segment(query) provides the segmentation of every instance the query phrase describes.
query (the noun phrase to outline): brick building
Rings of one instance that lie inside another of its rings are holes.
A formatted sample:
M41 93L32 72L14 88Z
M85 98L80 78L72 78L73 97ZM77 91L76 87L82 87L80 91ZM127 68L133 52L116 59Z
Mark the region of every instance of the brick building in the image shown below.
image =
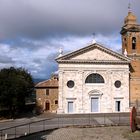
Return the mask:
M36 94L36 99L37 105L42 111L51 112L56 112L58 107L58 77L57 75L53 75L50 79L39 83L35 86Z
M137 22L137 19L136 16L132 13L131 9L128 13L128 14L124 20L124 24L121 30L122 40L122 53L126 52L127 57L131 58L130 73L130 106L140 106L140 26Z

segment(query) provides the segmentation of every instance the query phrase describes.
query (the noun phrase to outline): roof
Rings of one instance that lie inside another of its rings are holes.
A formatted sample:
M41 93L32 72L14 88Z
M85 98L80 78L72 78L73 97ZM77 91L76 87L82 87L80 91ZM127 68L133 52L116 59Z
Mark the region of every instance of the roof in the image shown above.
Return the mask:
M130 11L129 11L127 16L125 18L124 23L127 24L136 24L137 19L135 15Z
M56 59L57 62L60 63L109 63L107 64L114 63L118 64L123 63L121 64L128 63L126 64L130 63L131 59L123 55L111 50L112 49L109 49L98 43L93 43L95 44L92 44L88 46L72 52L57 58ZM112 56L117 58L119 60L95 60L97 59L90 60L86 59L88 60L83 59L77 60L79 59L70 59L72 58L89 51L92 50L96 49L95 48L104 52Z
M53 87L58 88L58 78L51 78L51 79L40 82L34 86L36 87L34 88L47 88L45 87L51 88L55 88Z
M122 28L120 33L123 34L129 31L130 32L140 32L140 26L137 22L137 17L130 11L129 11L127 16L126 16L124 20L124 24Z

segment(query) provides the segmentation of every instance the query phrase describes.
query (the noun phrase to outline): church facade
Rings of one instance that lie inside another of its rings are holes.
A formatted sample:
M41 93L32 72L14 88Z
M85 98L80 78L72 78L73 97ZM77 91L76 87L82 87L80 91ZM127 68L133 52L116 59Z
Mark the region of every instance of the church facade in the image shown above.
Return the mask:
M122 40L122 55L107 48L98 43L94 43L81 49L59 57L55 60L58 62L59 74L59 81L58 108L57 113L98 113L121 112L128 112L131 106L135 101L135 100L140 98L139 94L140 92L140 34L139 25L136 25L136 19L134 15L129 11L128 15L125 19L124 25L121 30Z
M124 112L129 110L129 67L130 59L126 57L104 47L96 43L91 45L71 53L58 58L57 61L59 64L59 106L58 113L80 113L101 112L113 112L122 111Z

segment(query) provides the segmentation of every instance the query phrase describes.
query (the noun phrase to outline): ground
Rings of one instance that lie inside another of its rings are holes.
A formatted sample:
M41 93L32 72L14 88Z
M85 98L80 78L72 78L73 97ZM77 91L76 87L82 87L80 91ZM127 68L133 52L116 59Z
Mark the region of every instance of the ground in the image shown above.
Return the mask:
M44 135L43 138L47 140L140 140L140 131L137 131L134 133L131 132L129 126L112 126L108 127L104 127L88 128L64 128L58 129L53 131L47 135Z
M131 132L129 124L129 113L117 113L115 114L98 114L70 115L45 114L44 114L37 116L28 117L15 119L11 120L4 120L0 121L0 129L1 127L0 135L0 139L4 140L5 133L8 134L8 139L9 137L16 138L19 140L140 140L140 131L137 131L134 133ZM25 135L25 132L29 133L30 131L30 135L25 136L27 137L22 137L18 138L19 136L21 136ZM4 131L4 128L8 128L6 129ZM9 128L9 127L13 127L14 128ZM39 132L39 131L43 131L44 132ZM38 132L39 133L34 133L34 132ZM16 130L15 128L14 126L16 126ZM92 128L89 127L92 126ZM3 138L1 138L2 135Z

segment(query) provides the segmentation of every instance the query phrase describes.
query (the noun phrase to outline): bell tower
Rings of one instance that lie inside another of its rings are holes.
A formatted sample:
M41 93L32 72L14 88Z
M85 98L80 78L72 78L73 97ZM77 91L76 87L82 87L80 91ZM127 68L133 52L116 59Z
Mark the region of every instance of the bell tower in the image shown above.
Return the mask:
M123 24L120 34L121 32L122 40L122 53L128 57L131 58L130 73L130 106L135 106L140 108L140 26L137 22L137 18L136 17L132 12L129 4L129 9L128 14L125 18L124 21L124 26Z

